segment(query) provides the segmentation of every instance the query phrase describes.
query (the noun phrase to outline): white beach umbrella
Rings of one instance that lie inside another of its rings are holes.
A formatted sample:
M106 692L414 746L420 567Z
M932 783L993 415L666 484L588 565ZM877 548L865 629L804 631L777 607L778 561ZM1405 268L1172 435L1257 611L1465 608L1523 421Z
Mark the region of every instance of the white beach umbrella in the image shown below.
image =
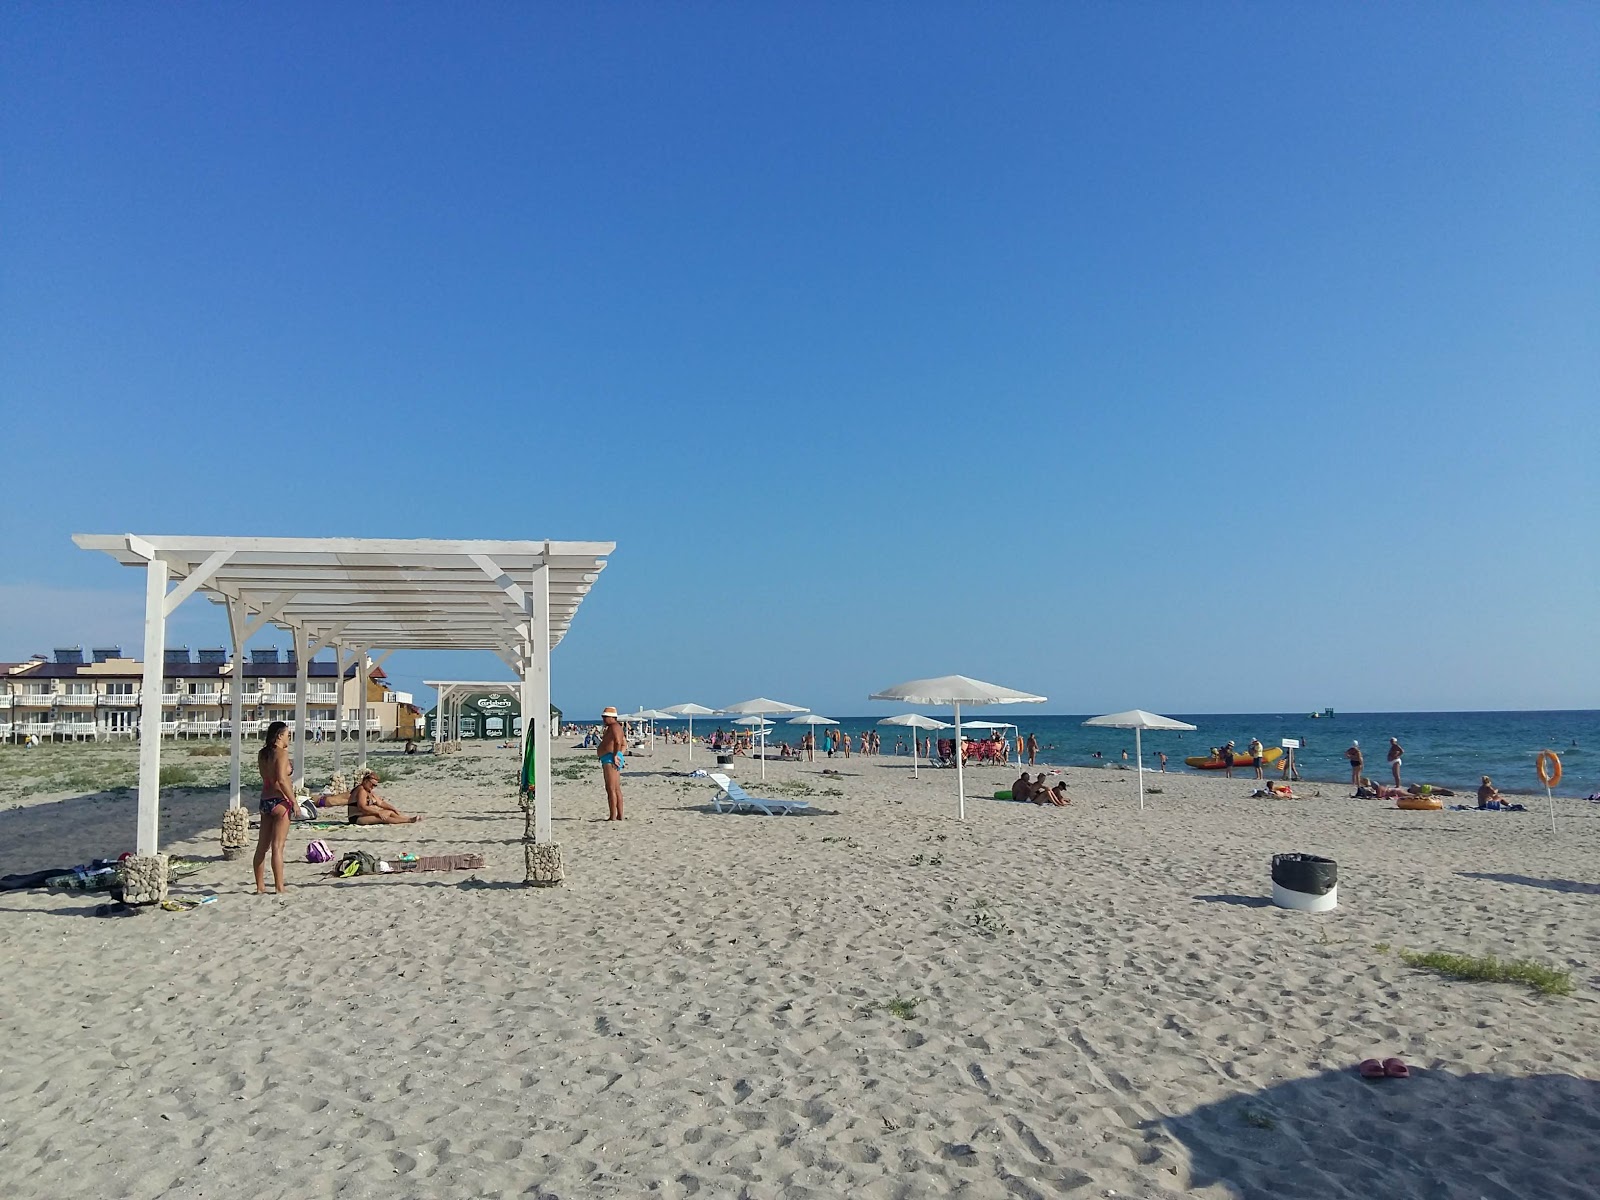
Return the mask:
M814 714L807 713L790 719L787 723L791 724L812 726L811 732L814 736L814 727L818 725L838 725L838 721Z
M694 742L693 731L693 719L697 716L707 716L714 715L715 710L693 703L689 702L665 707L661 711L668 714L675 719L686 718L688 722L689 742L689 759L692 763Z
M802 713L806 711L805 707L793 705L763 697L759 697L751 700L728 706L720 710L722 714L733 716L763 716ZM761 778L765 780L765 723L760 727L761 743Z
M1141 734L1143 730L1194 731L1197 726L1141 710L1130 710L1092 718L1082 723L1086 726L1134 729L1136 738L1136 757L1138 764L1139 803L1142 812L1144 805L1144 799Z
M877 722L878 725L889 725L929 730L951 728L949 724L921 714L911 713L883 719ZM913 775L916 779L918 772L917 738L913 732Z
M653 723L657 720L666 720L671 719L671 715L663 711L642 708L636 712L622 715L619 719L625 722L630 721L647 724L647 734L653 747L654 735Z
M957 761L958 793L958 817L964 821L964 777L961 759L961 704L978 705L1021 703L1043 703L1047 697L1022 692L958 675L910 681L870 695L869 699L925 705L949 705L953 706Z

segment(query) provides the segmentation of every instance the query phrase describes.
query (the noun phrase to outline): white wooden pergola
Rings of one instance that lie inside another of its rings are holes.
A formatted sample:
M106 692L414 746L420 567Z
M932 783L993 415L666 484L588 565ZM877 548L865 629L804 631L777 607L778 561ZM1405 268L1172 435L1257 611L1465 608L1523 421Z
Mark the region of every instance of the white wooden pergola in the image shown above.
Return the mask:
M340 684L351 659L358 663L361 695L359 758L366 759L365 703L369 667L394 650L488 650L499 656L519 676L524 737L536 740L535 842L550 843L551 811L549 658L616 545L609 542L244 538L77 534L75 544L147 571L136 854L156 855L158 841L161 696L166 620L184 599L201 590L226 607L233 643L230 810L241 805L242 650L246 641L269 623L290 633L294 641L297 675L294 761L297 786L304 776L308 662L323 647L335 648Z
M501 692L515 690L518 686L516 682L503 681L438 681L424 680L424 686L435 689L437 697L434 726L431 732L436 747L442 743L445 713L450 712L453 721L459 717L459 703L469 696L480 692L497 691ZM459 742L459 730L455 738Z

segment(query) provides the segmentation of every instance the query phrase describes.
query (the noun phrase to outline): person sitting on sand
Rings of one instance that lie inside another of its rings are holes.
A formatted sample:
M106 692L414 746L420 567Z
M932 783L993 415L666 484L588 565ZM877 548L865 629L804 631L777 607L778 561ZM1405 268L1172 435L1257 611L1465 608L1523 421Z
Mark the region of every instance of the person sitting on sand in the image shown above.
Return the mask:
M1050 804L1057 806L1066 806L1072 803L1066 792L1066 785L1064 781L1060 781L1052 788L1042 788L1036 793L1036 797L1047 796Z
M349 794L347 805L347 823L354 825L399 824L421 822L422 816L407 816L376 794L378 778L375 772L369 770L363 773Z
M1022 801L1031 801L1034 795L1035 785L1030 779L1029 775L1025 770L1016 781L1011 785L1012 799Z
M1501 794L1493 785L1490 776L1484 775L1477 791L1477 809L1487 809L1491 803L1498 804L1504 802Z

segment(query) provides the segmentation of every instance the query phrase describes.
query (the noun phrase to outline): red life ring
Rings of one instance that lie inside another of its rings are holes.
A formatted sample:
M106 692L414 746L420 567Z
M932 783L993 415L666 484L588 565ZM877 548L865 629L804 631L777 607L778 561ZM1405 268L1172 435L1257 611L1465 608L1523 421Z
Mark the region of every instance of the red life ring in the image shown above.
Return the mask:
M1536 759L1536 769L1539 779L1547 788L1556 786L1562 778L1562 765L1558 756L1553 752L1547 750L1540 752Z

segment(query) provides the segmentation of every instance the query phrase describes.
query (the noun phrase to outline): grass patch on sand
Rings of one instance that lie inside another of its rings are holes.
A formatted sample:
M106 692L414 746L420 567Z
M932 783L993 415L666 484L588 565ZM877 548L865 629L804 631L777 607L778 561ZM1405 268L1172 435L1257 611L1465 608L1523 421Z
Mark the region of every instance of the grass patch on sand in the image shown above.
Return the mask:
M1529 960L1501 960L1492 955L1476 956L1437 951L1420 952L1401 949L1398 954L1407 965L1463 981L1523 983L1546 995L1563 996L1572 994L1574 988L1570 971L1546 966Z
M161 767L159 774L159 783L162 788L192 785L198 782L200 774L194 769L185 765L169 764Z
M192 757L230 757L231 751L229 744L209 744L186 749L187 754Z
M810 784L803 780L791 779L792 780L772 781L764 785L765 790L781 796L795 798L805 797L815 795L815 791Z
M881 1010L902 1021L909 1021L915 1018L917 1007L923 1002L921 998L897 996L885 1002L868 1001L863 1010L863 1015L870 1016Z

